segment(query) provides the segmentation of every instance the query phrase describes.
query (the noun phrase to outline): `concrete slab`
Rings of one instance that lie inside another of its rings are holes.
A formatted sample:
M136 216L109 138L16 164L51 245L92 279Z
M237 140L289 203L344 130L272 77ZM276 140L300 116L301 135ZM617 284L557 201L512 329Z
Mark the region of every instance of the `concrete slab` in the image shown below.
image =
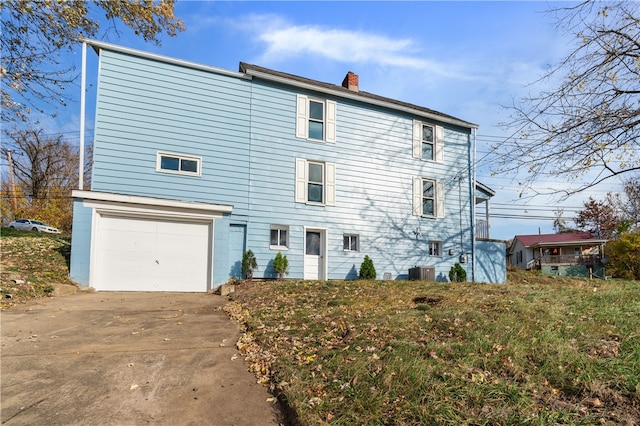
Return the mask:
M282 422L282 417L266 388L257 382L234 347L240 333L238 325L229 319L221 308L227 299L211 294L159 293L79 293L69 296L42 300L1 312L1 423L9 425L127 425L150 424L183 425L274 425Z

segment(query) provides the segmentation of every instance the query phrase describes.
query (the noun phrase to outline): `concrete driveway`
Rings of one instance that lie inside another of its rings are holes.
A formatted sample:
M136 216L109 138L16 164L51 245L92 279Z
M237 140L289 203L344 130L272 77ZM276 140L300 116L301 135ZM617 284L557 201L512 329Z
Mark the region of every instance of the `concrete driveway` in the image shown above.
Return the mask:
M149 424L184 425L262 425L277 424L282 420L277 406L267 400L272 396L258 384L234 346L240 334L238 325L229 319L221 308L225 302L224 297L207 294L164 293L82 293L74 295L42 300L1 312L1 419L3 425L126 425Z

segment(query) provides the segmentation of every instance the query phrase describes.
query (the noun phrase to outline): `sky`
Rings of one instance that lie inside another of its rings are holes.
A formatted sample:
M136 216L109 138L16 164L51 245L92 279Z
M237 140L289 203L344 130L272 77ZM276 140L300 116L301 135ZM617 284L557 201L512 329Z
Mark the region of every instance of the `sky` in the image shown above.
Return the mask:
M609 191L621 191L620 182L607 182L567 200L545 196L530 197L531 191L522 194L522 176L493 174L489 154L492 147L511 134L498 124L510 121L507 107L529 93L551 88L553 83L535 82L550 68L557 64L571 49L577 39L556 29L553 16L546 12L567 3L554 2L414 1L410 2L362 1L352 2L178 1L174 12L186 25L186 31L173 38L164 36L160 47L145 42L120 25L97 38L110 43L198 63L236 71L242 61L320 81L340 85L348 70L358 74L360 90L430 108L479 125L477 134L478 180L497 192L490 203L492 238L507 240L522 234L553 233L554 210L562 208L569 226L573 225L572 219L589 196L600 199ZM48 118L48 125L60 132L78 133L80 87L74 87L74 101L54 119ZM92 102L91 92L95 89L96 54L89 50L88 103ZM536 183L535 192L566 188L569 182L546 181ZM87 138L91 139L92 105L87 108ZM80 47L68 59L80 69Z

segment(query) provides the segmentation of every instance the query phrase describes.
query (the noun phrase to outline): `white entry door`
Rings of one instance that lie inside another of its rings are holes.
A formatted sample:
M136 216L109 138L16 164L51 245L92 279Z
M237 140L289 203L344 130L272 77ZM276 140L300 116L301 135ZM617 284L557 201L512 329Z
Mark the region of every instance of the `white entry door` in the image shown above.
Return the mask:
M305 246L304 269L304 279L311 280L322 280L326 279L325 268L325 246L326 235L324 230L312 229L307 229L305 232Z

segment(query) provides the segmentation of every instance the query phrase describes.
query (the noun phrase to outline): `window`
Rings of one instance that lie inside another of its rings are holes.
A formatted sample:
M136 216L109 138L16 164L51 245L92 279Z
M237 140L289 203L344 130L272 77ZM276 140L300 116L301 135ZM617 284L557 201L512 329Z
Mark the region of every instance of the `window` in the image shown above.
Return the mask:
M358 252L359 250L359 236L354 234L344 234L343 239L343 250L345 251L349 251Z
M442 163L444 160L444 131L442 127L415 120L413 124L413 157Z
M295 201L308 204L329 205L335 205L335 192L336 188L335 169L335 164L326 162L310 161L303 159L296 159Z
M442 243L439 241L430 241L429 244L429 255L432 256L436 256L441 257L442 255Z
M437 218L443 218L445 214L444 203L444 186L442 182L436 180L418 177L413 178L413 214L419 216Z
M516 262L518 263L522 263L523 261L523 251L521 250L516 253Z
M336 101L309 98L308 96L298 95L297 100L296 133L296 137L318 141L335 142L336 126Z
M162 152L157 152L157 158L156 171L161 172L181 174L197 176L201 176L201 157Z
M270 234L270 249L288 249L289 243L289 238L288 240L289 232L289 227L284 225L271 225Z

